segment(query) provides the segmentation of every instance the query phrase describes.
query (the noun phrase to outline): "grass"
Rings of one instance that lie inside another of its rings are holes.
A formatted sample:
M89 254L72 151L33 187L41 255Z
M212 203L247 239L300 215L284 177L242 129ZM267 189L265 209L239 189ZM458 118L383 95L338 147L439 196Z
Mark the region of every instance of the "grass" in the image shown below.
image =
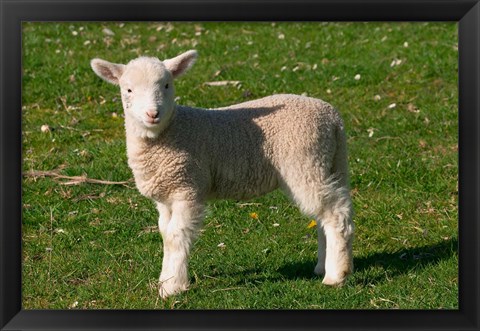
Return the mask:
M141 196L133 186L92 184L64 185L64 181L49 177L23 177L23 309L105 308L110 309L271 309L275 308L298 309L458 309L458 195L457 24L449 23L81 23L24 23L23 28L23 79L22 110L23 170L58 170L60 174L126 182L132 177L126 159L122 111L117 88L100 80L89 68L90 58L99 57L116 62L125 62L141 54L168 58L192 48L199 50L200 57L193 69L176 83L178 103L206 107L222 106L277 93L303 93L329 101L340 110L347 126L352 193L355 209L356 239L354 245L355 272L343 288L328 288L312 273L316 262L316 234L306 218L279 191L249 202L217 201L210 203L203 231L192 252L190 262L191 290L164 301L158 298L156 287L162 260L162 240L156 229L158 215L152 202ZM218 80L239 80L241 85L208 86L203 83ZM41 132L41 125L48 125L51 131Z

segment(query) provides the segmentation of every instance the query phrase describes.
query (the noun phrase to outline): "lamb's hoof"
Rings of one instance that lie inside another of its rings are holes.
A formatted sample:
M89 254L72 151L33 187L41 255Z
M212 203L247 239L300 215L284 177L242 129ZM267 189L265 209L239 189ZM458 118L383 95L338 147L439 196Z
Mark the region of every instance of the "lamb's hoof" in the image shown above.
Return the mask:
M314 270L314 274L320 276L326 275L325 274L325 266L323 265L317 264Z
M344 285L346 278L337 278L331 277L327 275L328 276L325 276L322 282L324 284L328 286L336 287L340 287Z
M166 299L167 297L172 296L178 294L187 290L188 286L188 284L178 284L172 281L168 280L166 281L159 281L159 294L162 299Z

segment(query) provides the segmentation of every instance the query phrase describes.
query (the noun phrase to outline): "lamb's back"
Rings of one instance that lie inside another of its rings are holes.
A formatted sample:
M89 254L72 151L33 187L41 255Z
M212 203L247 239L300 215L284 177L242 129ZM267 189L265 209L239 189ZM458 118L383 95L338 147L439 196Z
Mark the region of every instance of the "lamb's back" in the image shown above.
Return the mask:
M333 153L336 141L335 137L337 130L344 131L343 123L338 112L328 103L320 99L290 94L279 94L226 107L220 110L230 112L237 111L246 112L258 112L260 116L251 115L251 122L258 127L265 143L268 148L267 152L272 153L272 158L276 163L281 162L290 155L301 157L302 153L312 153L314 149L321 154Z

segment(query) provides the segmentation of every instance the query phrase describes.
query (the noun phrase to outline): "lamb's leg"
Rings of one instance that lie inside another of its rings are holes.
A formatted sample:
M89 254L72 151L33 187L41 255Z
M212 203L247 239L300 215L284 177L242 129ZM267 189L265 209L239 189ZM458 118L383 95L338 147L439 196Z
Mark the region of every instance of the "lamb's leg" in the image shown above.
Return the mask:
M325 185L324 181L318 180L319 184L312 186L309 182L302 184L302 179L297 177L296 182L294 176L286 177L285 185L283 187L284 191L291 196L305 214L316 218L317 222L318 248L318 261L314 270L315 274L324 275L323 283L329 285L340 285L344 283L346 276L353 271L352 245L353 237L353 227L352 216L353 210L348 187L345 183L333 181Z
M160 283L160 294L163 298L184 291L188 288L188 256L192 245L203 219L203 205L197 202L185 201L179 201L173 203L171 207L171 217L166 228L162 234L164 245L164 257L162 265L162 270L159 281Z
M167 230L167 228L171 218L171 211L170 207L164 204L157 202L157 208L159 212L159 216L158 225L159 231L164 241L164 245L165 247L165 241ZM164 246L162 267L162 271L167 269L169 259L168 252Z
M168 205L161 203L157 202L157 209L159 213L159 217L158 224L159 231L163 238L164 234L165 235L167 228L169 222L171 218L171 211Z
M353 271L353 265L352 246L354 226L352 220L352 210L350 198L345 192L333 203L332 208L323 213L322 224L326 239L325 275L323 282L324 284L334 286L343 285L347 275ZM346 190L339 190L344 192Z
M352 244L353 238L352 206L347 186L335 187L336 184L330 184L321 189L306 185L291 185L285 190L297 203L302 211L307 215L316 217L317 223L318 247L318 261L314 271L317 275L324 275L323 283L327 285L342 285L347 277L353 270ZM319 188L323 187L320 183Z
M323 283L329 285L341 285L344 281L346 276L353 271L352 254L353 225L347 220L338 220L345 215L332 215L327 216L326 221L317 221L318 252L318 261L314 271L315 274L325 276ZM346 222L346 230L343 225L339 224L341 222ZM327 268L328 272L326 273Z
M325 275L325 271L326 251L326 238L322 223L320 220L317 220L317 227L318 249L318 261L316 266L313 272L317 275Z

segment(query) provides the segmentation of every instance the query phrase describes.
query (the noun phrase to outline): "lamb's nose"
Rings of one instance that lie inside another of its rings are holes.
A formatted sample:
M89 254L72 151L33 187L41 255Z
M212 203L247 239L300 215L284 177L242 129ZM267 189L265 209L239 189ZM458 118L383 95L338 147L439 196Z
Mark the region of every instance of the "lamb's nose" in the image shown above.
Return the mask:
M157 118L159 114L160 113L156 110L150 110L146 111L147 116L153 119Z

